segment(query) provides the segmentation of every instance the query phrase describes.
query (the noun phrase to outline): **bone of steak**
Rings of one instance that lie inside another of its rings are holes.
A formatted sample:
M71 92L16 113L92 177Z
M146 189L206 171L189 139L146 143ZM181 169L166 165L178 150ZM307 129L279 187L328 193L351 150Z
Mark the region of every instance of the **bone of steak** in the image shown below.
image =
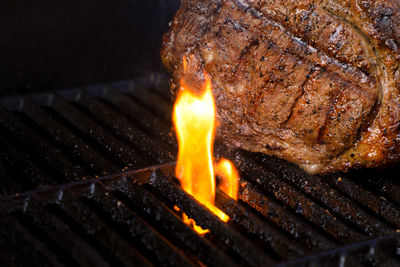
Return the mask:
M171 89L175 94L179 87L179 80L183 77L197 91L203 82L203 69L211 75L220 125L217 134L226 144L248 150L274 155L296 163L309 173L322 173L347 170L354 168L381 166L398 161L400 154L400 0L327 0L278 0L272 1L250 0L183 0L179 9L172 22L170 31L165 34L161 54L163 62L173 76ZM184 56L190 58L186 72L183 71L182 60Z

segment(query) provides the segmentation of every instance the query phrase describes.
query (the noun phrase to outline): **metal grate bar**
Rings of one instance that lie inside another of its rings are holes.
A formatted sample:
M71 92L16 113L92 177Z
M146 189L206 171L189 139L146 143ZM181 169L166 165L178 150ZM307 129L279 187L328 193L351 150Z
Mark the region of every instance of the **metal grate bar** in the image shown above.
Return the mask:
M149 225L134 212L130 209L121 201L100 186L97 186L85 202L89 206L93 209L94 208L98 213L107 214L108 218L118 227L122 226L123 229L133 238L139 238L140 242L135 247L146 248L148 252L144 253L147 254L151 253L149 258L154 261L157 258L157 264L164 263L174 265L182 265L187 266L192 265L189 259L184 256L182 252L157 232L154 228Z
M392 177L393 173L399 173L399 165L397 169L393 168L385 171L381 170L370 170L366 173L360 171L355 174L347 174L346 176L354 182L358 184L366 187L373 192L375 192L380 196L386 197L394 202L398 205L400 205L400 184L395 182L396 177Z
M310 225L301 218L288 211L284 206L279 204L271 198L268 198L251 184L244 181L241 184L241 188L239 192L239 199L267 218L289 234L294 238L304 243L309 248L313 250L326 250L334 247L339 244L329 238L329 236L325 238L326 232L318 232L314 227Z
M57 214L51 213L46 209L42 208L40 203L37 203L33 198L29 202L29 208L26 208L25 212L17 212L16 215L20 222L24 222L26 227L28 224L34 224L45 232L48 237L55 238L54 242L64 251L63 254L67 254L74 258L75 261L83 265L92 266L94 265L109 266L109 263L105 261L99 253L95 250L92 247L83 237L71 230L71 225L67 224L63 219L58 218Z
M68 261L61 261L47 248L46 243L37 238L24 227L20 223L19 221L12 216L10 216L4 211L0 213L1 217L0 220L2 226L0 230L13 246L19 250L12 256L16 257L15 261L19 264L24 265L31 265L33 264L39 266L39 265L46 266L63 266L64 264L68 265ZM9 246L6 251L11 252Z
M27 152L31 154L42 155L53 169L59 174L69 180L79 179L87 174L84 169L74 165L74 164L70 159L66 158L64 154L54 148L54 146L30 128L26 126L26 124L16 117L2 108L0 108L0 124L9 132L9 136L15 138L15 142L22 144L20 146L25 148Z
M135 83L131 82L128 86L128 90L123 90L120 86L119 89L128 95L132 96L135 100L138 103L147 109L147 110L152 112L157 118L161 118L161 120L169 122L172 116L172 107L171 103L164 98L155 93L150 90L143 87Z
M201 262L211 266L223 264L233 259L240 264L260 265L297 257L308 253L301 245L294 243L286 245L289 240L276 229L272 228L245 205L235 203L221 192L217 192L217 205L231 216L231 221L227 224L221 222L173 183L169 175L173 172L173 165L165 165L161 169L157 168L111 176L85 182L77 182L70 185L54 187L35 192L28 192L15 198L8 198L6 208L14 213L21 223L33 232L39 232L39 237L48 244L50 237L58 236L51 244L56 244L54 252L60 260L70 253L68 246L73 240L83 248L88 246L110 264L118 264L131 257L139 257L138 263L144 256L155 264L168 262L173 265L189 265ZM202 238L185 225L170 207L171 203L175 203L199 224L210 229L211 233ZM140 251L129 256L117 254L128 250L132 246ZM218 249L209 242L224 242ZM397 260L393 256L387 255L389 262ZM381 256L376 253L373 258L380 261ZM75 257L69 261L81 262L81 259ZM141 239L139 243L125 236ZM66 244L57 244L67 237ZM339 256L335 253L333 257L336 261ZM20 207L21 211L17 211L14 207ZM245 192L242 185L241 195ZM362 255L369 253L361 250ZM226 246L229 250L220 250ZM48 203L54 203L49 208ZM216 256L210 259L211 254ZM151 256L150 251L156 255ZM320 261L325 262L325 258Z
M343 243L350 243L356 240L363 240L365 237L348 226L342 221L334 216L326 209L325 209L309 198L284 181L280 179L274 174L268 171L250 160L246 160L239 167L244 178L245 179L255 184L265 192L270 195L272 195L279 201L292 208L294 212L305 217L310 222L317 226L337 240Z
M59 216L63 218L63 221L69 221L66 218L70 217L81 227L80 231L82 236L83 234L88 236L87 238L91 240L91 244L97 244L93 246L111 265L126 266L130 266L130 263L134 262L139 266L146 266L149 262L142 256L131 246L119 236L111 229L97 216L87 208L77 201L73 201L71 205L65 198L62 205L55 205L51 206L54 213L59 214ZM93 227L93 222L96 222L96 227Z
M392 234L382 238L378 238L351 244L335 249L318 253L283 263L277 265L277 267L302 266L307 263L317 266L380 266L381 263L385 263L382 266L399 266L400 262L396 251L399 247L400 234Z
M215 201L216 205L230 217L230 221L240 225L243 230L242 231L246 233L246 237L260 243L260 247L266 248L279 255L278 260L294 258L307 253L307 250L302 245L298 244L281 233L274 227L268 224L249 209L239 203L228 197L221 191L217 189L216 199Z
M150 90L156 94L167 102L171 103L172 99L171 93L170 92L169 75L164 73L152 73L145 76L139 77L138 77L134 80L140 85Z
M261 266L274 263L273 259L261 251L260 248L251 243L240 234L227 224L226 224L221 221L207 209L192 198L187 195L186 193L170 182L170 178L166 177L159 173L158 175L154 175L150 181L150 184L154 186L160 193L172 203L176 203L181 209L185 211L190 218L194 218L198 224L204 228L210 229L214 236L226 244L249 264L256 266ZM132 192L135 192L135 185L132 185Z
M164 142L169 145L170 151L175 151L177 147L174 136L171 132L171 125L169 119L167 122L156 116L151 110L149 111L144 109L131 98L129 98L114 89L110 88L105 88L104 93L101 97L106 101L110 103L121 111L121 113L131 120L136 122L136 124L141 125L146 129L148 129L147 133L154 138L158 138Z
M103 238L117 236L126 240L129 244L134 245L136 249L145 248L151 253L141 253L153 262L158 259L155 264L165 263L169 262L173 265L196 265L204 260L207 265L218 266L223 263L235 264L217 248L197 235L187 226L171 211L152 196L151 200L156 209L152 208L151 216L163 218L166 224L161 225L156 222L156 228L165 228L162 232L171 241L171 233L175 237L173 238L183 250L177 249L175 245L168 241L126 206L124 202L128 201L130 207L139 208L147 211L146 204L131 201L126 197L122 197L122 202L113 196L111 192L97 185L99 182L106 184L115 183L122 185L133 182L125 180L122 174L85 182L76 182L61 186L57 186L37 191L27 192L25 194L7 198L5 208L18 215L17 217L31 227L35 227L34 232L44 232L41 236L56 238L52 243L57 245L56 255L61 259L60 255L71 253L66 246L78 236L77 242L82 246L89 245L102 256L106 255L105 249L108 245L99 240L100 245L93 240L98 237L94 228L104 227L103 223L117 233L103 235ZM88 213L82 214L76 211L86 206L90 213L95 213L100 222L90 219ZM148 177L151 173L144 171L140 171L132 177ZM66 244L61 245L57 244L69 234ZM112 257L104 257L110 263L117 263ZM58 234L55 230L69 226ZM189 260L185 255L193 255L194 258ZM75 258L71 261L82 262ZM140 239L140 242L132 241L134 239ZM189 249L196 254L188 253ZM50 218L51 214L58 218ZM145 192L144 188L137 189ZM216 255L211 259L209 255ZM145 221L149 221L148 216Z
M366 190L362 187L354 183L350 180L345 177L328 176L323 179L328 182L332 187L336 187L340 190L350 198L355 200L362 205L367 208L373 211L377 215L383 217L387 221L391 223L395 227L400 228L400 208L387 200L383 197L379 197Z
M138 154L136 151L111 135L89 117L85 114L78 110L69 103L57 96L53 96L53 100L50 106L62 116L63 116L72 124L86 135L94 139L99 145L103 147L119 161L121 167L130 166L134 168L138 168L148 166L148 163L144 161L142 155Z
M202 238L186 225L182 221L173 211L166 207L164 203L159 201L150 193L146 191L134 182L130 180L123 180L117 181L108 181L113 183L106 186L114 191L123 202L129 207L134 209L139 214L156 229L164 234L171 242L175 242L178 247L187 253L192 254L202 262L211 266L221 266L221 264L226 264L234 266L237 265L219 249L206 240ZM213 257L208 256L213 254Z
M180 188L173 177L174 165L170 164L93 179L82 176L114 171L124 167L137 168L174 160L177 147L170 120L172 109L165 81L154 76L149 80L141 79L140 83L122 82L107 87L99 86L63 91L59 95L45 94L0 101L7 110L0 109L0 176L3 181L1 190L16 195L0 196L6 209L1 220L10 224L0 228L0 247L9 245L15 249L22 243L21 256L12 262L32 258L37 265L56 265L60 263L72 266L83 264L128 265L133 262L140 265L177 265L181 266L264 265L295 259L287 262L287 266L310 263L339 266L346 264L360 265L381 263L398 264L400 243L389 243L389 247L381 246L379 242L367 240L368 236L383 236L394 232L400 225L399 184L392 178L381 178L376 172L363 176L362 172L342 175L331 175L324 177L306 175L295 166L275 158L239 150L231 151L220 145L216 147L217 159L221 156L235 160L241 176L238 202L234 202L217 189L216 205L230 216L230 221L225 224ZM199 236L181 220L182 211L195 220L197 224L211 231L204 236ZM40 185L61 183L79 178L83 180L58 186L48 186L24 193L16 193Z
M323 178L316 176L312 176L298 170L291 165L284 169L277 166L274 169L274 160L263 161L259 157L255 157L257 161L264 165L267 165L268 169L276 170L279 176L292 184L298 190L303 192L310 197L322 203L333 213L337 216L342 218L364 232L371 236L378 235L384 235L393 231L395 229L389 227L386 223L380 221L375 217L365 211L353 201L339 193L338 191L332 188L327 184L323 182ZM368 225L364 222L369 221Z
M114 165L110 161L103 157L99 151L92 147L60 122L50 113L34 103L29 99L25 98L22 105L20 105L20 112L23 112L42 128L47 130L54 140L57 140L62 143L66 147L68 151L74 155L79 155L79 157L84 163L85 168L90 169L97 174L101 174L104 170L115 171L116 169Z
M115 134L123 138L125 142L134 144L147 158L151 159L153 164L167 162L175 159L171 154L161 152L160 148L165 146L164 142L160 142L156 139L151 139L147 133L140 131L137 126L107 106L97 99L95 99L84 92L79 92L79 95L76 99L79 103L93 114L95 114L102 122L104 124L113 129ZM163 150L168 151L168 147Z
M2 157L4 164L7 173L11 173L12 176L11 179L16 179L12 182L15 184L16 189L21 188L25 189L17 192L25 191L34 187L41 184L45 184L60 183L63 179L59 180L57 176L55 179L51 179L48 174L40 169L36 164L31 161L31 157L11 144L4 136L0 134L0 153Z
M0 162L0 196L1 194L5 195L23 191L28 189L34 186L31 182L31 181L25 179L14 172L10 172L13 168L10 166L13 162L10 165L7 161L9 160L10 156L6 156L6 159L2 159ZM4 152L3 145L1 141L0 142L0 150ZM3 153L0 154L3 155Z
M156 264L165 264L185 266L194 265L187 257L169 241L157 232L154 228L149 225L134 212L123 203L101 187L97 186L94 194L90 196L86 203L92 208L96 206L96 210L105 214L114 224L123 229L126 237L126 233L134 239L141 239L136 243L136 247L145 248L147 251L143 254L147 254L149 259Z

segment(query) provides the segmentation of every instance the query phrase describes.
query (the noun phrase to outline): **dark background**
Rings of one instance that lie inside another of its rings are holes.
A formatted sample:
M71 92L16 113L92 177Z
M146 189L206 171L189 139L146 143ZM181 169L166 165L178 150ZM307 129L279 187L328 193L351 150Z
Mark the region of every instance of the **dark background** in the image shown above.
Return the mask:
M0 96L47 91L88 84L103 83L119 80L130 79L136 76L163 70L159 54L162 35L168 28L168 24L179 5L179 0L120 0L116 1L106 0L42 0L32 1L24 0L16 1L6 0L0 2Z

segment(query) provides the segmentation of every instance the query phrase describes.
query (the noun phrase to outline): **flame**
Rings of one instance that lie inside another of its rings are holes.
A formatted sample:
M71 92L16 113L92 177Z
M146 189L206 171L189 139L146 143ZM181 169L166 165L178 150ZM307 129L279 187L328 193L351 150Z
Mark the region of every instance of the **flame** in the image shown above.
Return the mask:
M215 170L216 174L221 177L222 181L222 182L219 187L226 194L230 197L235 200L237 200L238 196L238 190L239 186L238 182L239 180L239 176L237 171L235 167L229 160L225 159L221 159L216 165Z
M182 213L182 218L185 224L186 224L192 227L195 231L201 235L203 235L209 232L209 230L208 229L204 229L200 226L198 226L194 220L190 218L184 213ZM180 212L180 208L178 206L174 205L174 209L179 212Z
M179 146L178 160L176 168L176 176L180 178L183 189L190 194L195 196L201 203L212 203L215 192L215 186L213 165L212 158L212 139L214 131L215 118L214 120L215 108L209 79L206 80L205 90L201 96L193 95L190 91L186 89L183 80L180 82L183 89L178 97L174 108L173 119L177 134Z
M213 162L213 140L215 128L215 115L216 111L214 99L212 92L212 85L210 77L204 72L205 83L203 93L199 96L192 93L182 78L181 83L181 89L174 106L173 119L179 146L178 159L176 167L176 177L180 180L182 188L226 223L230 217L214 205L216 183L215 178ZM224 159L217 166L217 173L223 178L223 183L221 189L229 196L237 200L238 184L238 177L237 172L234 167L229 161ZM195 221L183 213L183 219L185 223L191 226L194 230L200 234L207 233L209 230L196 225ZM183 62L184 70L186 71L188 63L184 57Z
M198 226L194 220L190 218L184 213L183 212L182 216L184 223L192 227L198 234L203 235L211 231L208 230L210 229L204 229L200 226Z

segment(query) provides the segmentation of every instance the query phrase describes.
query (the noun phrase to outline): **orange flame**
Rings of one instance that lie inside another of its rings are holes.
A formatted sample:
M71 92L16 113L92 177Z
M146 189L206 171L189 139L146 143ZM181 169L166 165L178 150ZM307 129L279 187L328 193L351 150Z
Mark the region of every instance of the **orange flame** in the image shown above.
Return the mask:
M181 90L174 107L173 118L174 125L176 130L179 147L178 159L176 167L176 177L180 179L181 185L184 190L204 205L224 222L229 221L229 216L223 212L214 205L215 191L215 179L213 161L213 139L215 128L215 105L212 90L211 81L207 73L204 73L205 81L203 93L199 96L193 94L182 78L181 83ZM223 160L218 165L218 174L223 178L222 190L228 195L237 200L238 184L238 177L237 172L232 164L227 160ZM191 226L198 234L203 234L209 232L196 225L195 221L183 214L183 219L185 223ZM183 64L186 72L187 62L184 57Z
M221 159L216 165L215 170L217 175L221 177L222 181L220 185L220 189L226 194L230 197L235 200L237 200L238 196L239 180L239 176L237 171L235 167L229 160L225 159Z
M209 232L209 230L207 229L203 229L202 227L198 226L194 220L190 218L184 213L182 213L182 218L185 224L186 224L192 227L198 234L203 235ZM175 210L179 212L180 210L180 208L175 205L174 208Z

